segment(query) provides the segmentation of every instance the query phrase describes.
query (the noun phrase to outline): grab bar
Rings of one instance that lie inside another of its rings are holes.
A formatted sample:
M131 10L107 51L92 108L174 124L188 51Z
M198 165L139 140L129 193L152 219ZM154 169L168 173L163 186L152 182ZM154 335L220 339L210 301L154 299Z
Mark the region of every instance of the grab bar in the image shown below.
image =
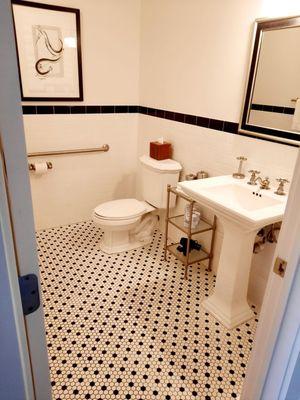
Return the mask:
M102 147L98 148L77 149L65 150L52 151L40 152L36 152L28 153L27 156L29 157L48 156L66 155L71 154L81 154L88 153L105 152L109 151L109 147L110 148L108 144L104 144Z

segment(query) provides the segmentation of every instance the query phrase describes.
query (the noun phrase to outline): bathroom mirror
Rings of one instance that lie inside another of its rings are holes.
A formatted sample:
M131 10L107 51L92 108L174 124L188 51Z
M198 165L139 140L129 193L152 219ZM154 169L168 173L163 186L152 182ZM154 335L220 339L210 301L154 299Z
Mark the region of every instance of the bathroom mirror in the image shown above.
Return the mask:
M300 146L300 16L277 19L256 21L252 55L242 114L239 129L239 133L263 138L296 146Z

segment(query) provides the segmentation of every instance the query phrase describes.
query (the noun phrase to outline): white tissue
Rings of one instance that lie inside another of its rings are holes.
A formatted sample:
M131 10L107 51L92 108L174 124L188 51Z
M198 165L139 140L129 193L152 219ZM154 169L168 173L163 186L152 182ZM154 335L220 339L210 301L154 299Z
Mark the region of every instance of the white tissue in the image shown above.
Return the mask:
M163 144L164 142L164 141L163 137L161 137L157 139L157 141L158 143Z
M48 167L46 162L38 162L33 164L34 166L34 174L39 176L44 174L48 172Z

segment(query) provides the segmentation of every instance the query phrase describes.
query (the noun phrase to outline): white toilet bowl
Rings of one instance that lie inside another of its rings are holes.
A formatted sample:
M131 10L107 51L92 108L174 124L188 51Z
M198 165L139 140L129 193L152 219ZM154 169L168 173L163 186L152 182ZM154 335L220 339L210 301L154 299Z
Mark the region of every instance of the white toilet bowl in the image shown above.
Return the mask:
M103 238L100 244L100 248L105 252L110 254L134 249L149 244L152 240L153 233L157 224L158 217L153 211L166 209L167 203L167 185L176 185L178 181L180 172L182 168L180 164L174 160L155 160L145 155L139 158L142 167L141 170L142 196L145 201L139 201L135 199L126 199L116 200L104 203L95 208L92 216L94 223L100 227L104 232ZM175 199L174 195L169 204L171 208L175 206Z
M151 243L153 233L156 225L158 217L151 213L156 209L145 202L134 199L122 199L104 203L94 209L92 217L94 223L104 231L103 239L100 243L101 250L109 254L131 250Z

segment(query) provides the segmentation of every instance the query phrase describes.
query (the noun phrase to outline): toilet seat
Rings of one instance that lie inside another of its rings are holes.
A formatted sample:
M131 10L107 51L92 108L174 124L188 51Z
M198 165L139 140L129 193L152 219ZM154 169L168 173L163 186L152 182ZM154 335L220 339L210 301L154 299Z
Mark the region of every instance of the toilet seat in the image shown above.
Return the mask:
M146 211L145 203L134 199L121 199L119 200L115 200L104 203L100 205L94 209L94 215L97 219L115 221L129 220L137 218L144 214L147 210Z

